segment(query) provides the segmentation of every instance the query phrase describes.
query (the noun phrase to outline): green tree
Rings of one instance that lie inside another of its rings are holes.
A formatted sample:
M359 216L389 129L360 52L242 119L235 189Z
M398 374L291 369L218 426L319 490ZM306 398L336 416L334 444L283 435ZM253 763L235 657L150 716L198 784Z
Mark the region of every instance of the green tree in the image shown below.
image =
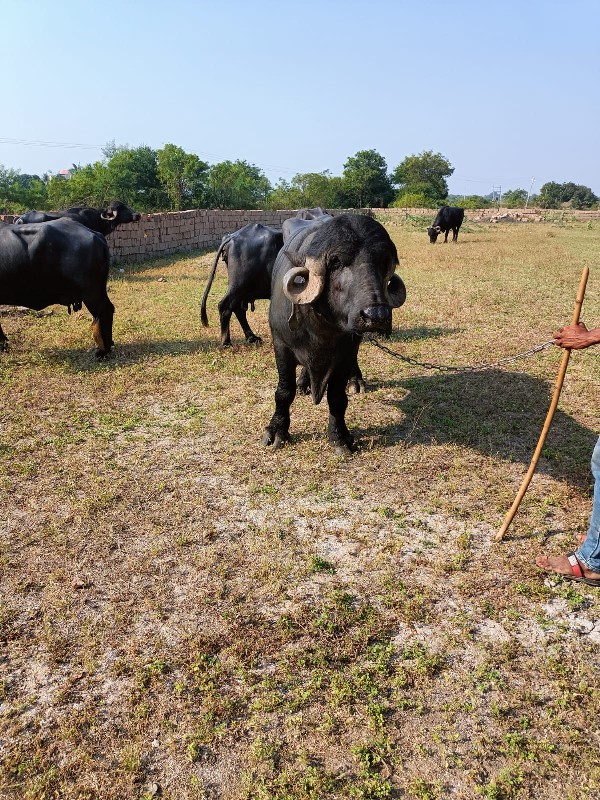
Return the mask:
M21 188L18 181L19 175L19 171L0 165L0 213L13 213L21 210Z
M122 147L117 148L106 164L106 173L103 177L106 181L107 196L110 200L117 199L122 201L136 210L146 212L169 208L169 198L158 176L157 152L144 144L136 148Z
M528 193L526 189L516 189L514 190L509 190L504 193L502 199L502 204L508 208L520 208L524 207L528 197Z
M448 187L446 178L453 174L454 170L449 161L440 153L434 153L430 150L417 155L407 156L396 168L391 175L392 182L399 187L398 198L407 193L424 194L431 206L442 205L448 198Z
M375 149L359 151L345 162L342 179L344 192L351 204L359 208L370 207L387 207L395 195L387 171L387 165L385 160Z
M110 191L108 174L106 165L102 162L97 162L86 166L75 165L71 172L71 177L67 179L59 175L52 176L48 184L48 202L51 209L58 210L74 206L85 206L102 207L110 198Z
M340 177L331 176L328 170L320 173L307 173L295 175L289 183L281 179L268 197L267 205L271 208L292 209L316 207L329 208L339 208L345 200L343 181Z
M577 209L590 209L599 202L599 199L590 188L582 185L577 185L570 198L571 207Z
M158 176L171 200L172 207L175 211L184 208L197 208L203 206L206 198L206 184L208 169L208 164L200 160L197 155L185 152L182 148L172 144L165 144L164 148L157 150L157 162Z
M465 196L455 197L451 200L452 205L468 209L479 209L491 207L492 203L490 198L479 195L469 195Z
M436 204L432 203L426 192L422 191L410 190L399 193L391 205L392 207L399 208L433 208Z
M555 182L548 182L541 186L537 199L537 202L540 207L553 209L562 206L564 191L563 185Z
M211 166L208 175L208 198L210 207L225 209L249 209L263 207L272 189L271 185L262 171L257 167L245 161L238 160L221 162Z

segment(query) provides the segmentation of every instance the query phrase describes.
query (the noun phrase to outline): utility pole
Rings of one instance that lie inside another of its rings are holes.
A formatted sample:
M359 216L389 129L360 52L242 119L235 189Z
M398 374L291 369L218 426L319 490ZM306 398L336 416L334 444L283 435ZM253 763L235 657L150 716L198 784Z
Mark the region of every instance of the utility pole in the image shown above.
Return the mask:
M531 183L530 188L528 192L526 202L525 204L525 208L527 208L529 199L532 193L533 185L535 181L534 177L531 178Z

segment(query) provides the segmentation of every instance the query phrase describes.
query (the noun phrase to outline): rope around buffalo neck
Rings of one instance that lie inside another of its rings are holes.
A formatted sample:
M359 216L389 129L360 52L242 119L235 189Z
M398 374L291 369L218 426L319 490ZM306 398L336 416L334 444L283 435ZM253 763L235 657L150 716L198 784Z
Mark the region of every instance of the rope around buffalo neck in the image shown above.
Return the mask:
M495 368L532 355L547 349L555 344L555 338L541 344L535 346L526 351L510 356L501 359L493 363L461 366L432 364L431 362L422 362L399 353L382 344L381 342L371 335L366 335L365 339L392 357L396 359L412 365L431 370L446 372L474 372L483 371Z

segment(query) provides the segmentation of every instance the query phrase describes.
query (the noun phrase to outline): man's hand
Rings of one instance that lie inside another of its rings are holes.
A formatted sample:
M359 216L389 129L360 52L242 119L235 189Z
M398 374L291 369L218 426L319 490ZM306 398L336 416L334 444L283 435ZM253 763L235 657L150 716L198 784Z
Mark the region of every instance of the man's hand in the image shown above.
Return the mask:
M600 343L600 327L589 331L585 324L581 322L577 325L571 325L564 327L553 335L557 345L570 349L583 349L595 344Z

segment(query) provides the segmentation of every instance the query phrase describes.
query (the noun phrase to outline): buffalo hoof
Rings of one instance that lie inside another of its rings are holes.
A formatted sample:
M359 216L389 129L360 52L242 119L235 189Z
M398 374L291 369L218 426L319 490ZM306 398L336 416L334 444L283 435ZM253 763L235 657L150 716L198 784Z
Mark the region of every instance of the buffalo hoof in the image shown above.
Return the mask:
M4 352L8 351L9 348L8 343L8 339L3 339L5 340L0 340L0 352Z
M334 447L337 456L345 457L353 454L357 451L357 447L353 442L349 443L341 442L335 442Z
M272 446L273 450L277 450L282 448L286 444L288 437L280 432L278 431L274 434L267 428L263 436L262 441L263 445L268 446Z
M247 342L251 344L262 345L262 338L259 336L254 334L248 337L247 338Z
M98 350L95 351L95 356L97 360L104 360L110 357L110 351Z
M226 341L221 343L221 348L225 349L233 347L232 346L232 344L230 340Z
M359 379L353 376L348 382L347 387L347 394L357 394L366 392L366 385L363 379Z
M346 435L334 434L332 436L330 432L329 441L339 455L340 454L345 455L353 453L358 449L353 436L348 433Z

